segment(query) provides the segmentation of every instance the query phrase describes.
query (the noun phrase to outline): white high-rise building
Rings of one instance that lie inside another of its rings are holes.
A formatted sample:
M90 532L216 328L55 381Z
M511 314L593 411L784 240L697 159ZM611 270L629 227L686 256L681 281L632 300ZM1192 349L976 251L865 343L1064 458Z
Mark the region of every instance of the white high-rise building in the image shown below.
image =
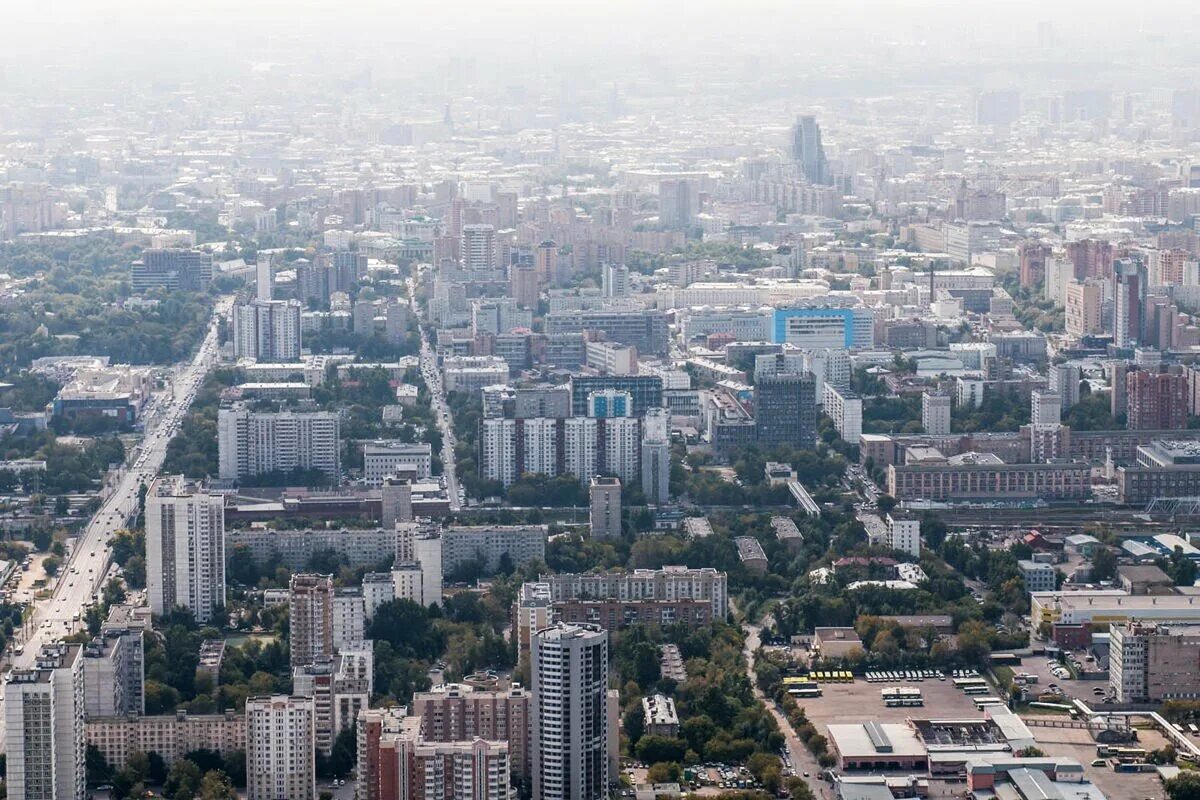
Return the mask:
M443 584L443 544L440 531L432 525L415 523L397 523L397 546L393 578L396 599L409 599L426 606L441 603Z
M334 649L339 652L344 648L365 639L366 611L363 591L358 587L346 587L335 590L332 609L333 633L333 641Z
M1078 365L1068 364L1051 364L1048 368L1048 389L1061 397L1061 409L1065 412L1073 405L1079 402L1080 394L1081 370Z
M533 796L542 800L601 800L608 796L608 737L617 735L617 731L609 731L607 710L608 646L607 632L597 626L559 623L536 632L531 638L531 668L534 703Z
M948 435L951 431L951 399L949 395L927 391L922 394L922 422L925 433L929 435Z
M650 504L663 505L669 502L670 457L670 444L668 430L668 415L666 409L654 408L648 410L643 420L641 451L641 481L642 491Z
M232 334L235 357L275 363L299 360L301 350L301 327L302 305L296 300L256 300L235 305L232 315L233 328Z
M146 499L147 592L152 613L162 615L179 606L190 610L197 621L207 622L213 619L214 610L225 605L224 498L220 495L210 494L180 475L159 477L150 484Z
M4 721L8 763L6 778L8 797L23 800L84 800L86 796L85 690L81 644L54 643L43 647L33 668L12 670L4 687Z
M315 763L315 709L312 697L275 695L248 698L245 708L246 726L247 800L313 800L317 797Z
M219 474L222 479L234 480L269 472L287 472L299 469L317 469L333 479L340 474L339 418L336 413L324 412L297 413L288 411L268 413L254 412L239 403L230 408L220 408L218 419Z
M838 389L833 384L825 383L823 411L833 420L834 425L842 439L853 446L859 443L862 433L863 412L862 399L847 388Z
M256 300L264 302L269 302L273 299L274 277L272 266L272 258L270 253L261 252L257 253L256 268Z
M462 227L462 245L461 249L463 269L468 271L491 270L496 268L496 249L495 230L493 226L488 224L469 224Z
M602 267L602 296L610 298L627 297L630 293L629 269L626 265L605 264Z
M1030 423L1036 426L1043 425L1057 425L1061 424L1062 406L1062 398L1057 393L1039 390L1034 390L1031 394L1031 410Z
M898 518L888 515L888 544L891 549L904 552L919 558L921 545L920 532L920 521L915 519Z
M481 438L483 456L481 470L485 477L509 485L526 472L553 475L570 473L585 481L595 474L614 474L625 484L637 484L640 479L641 420L634 417L571 417L564 419L544 418L512 419L496 418L483 420Z

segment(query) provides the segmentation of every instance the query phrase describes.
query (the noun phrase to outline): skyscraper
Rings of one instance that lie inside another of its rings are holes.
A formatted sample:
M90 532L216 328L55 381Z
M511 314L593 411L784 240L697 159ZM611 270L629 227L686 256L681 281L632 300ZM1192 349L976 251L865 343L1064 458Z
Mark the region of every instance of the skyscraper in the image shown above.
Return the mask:
M326 575L296 574L291 577L289 588L290 636L290 663L293 668L305 666L332 657L334 650L333 612L334 594L331 576Z
M699 209L699 185L693 180L683 178L661 179L658 190L659 202L659 221L662 226L669 229L692 227Z
M603 264L602 269L602 293L604 297L615 298L628 296L630 292L629 271L628 266L621 264Z
M756 435L760 446L788 445L801 448L811 448L815 446L816 428L816 410L815 377L810 373L784 373L773 375L765 375L756 382L754 393L754 404Z
M190 610L198 622L207 622L213 619L215 609L225 606L224 500L222 496L210 494L181 475L157 477L150 485L146 499L147 592L151 608L155 614L165 614L178 606Z
M53 643L43 647L33 668L12 670L4 687L4 725L8 760L6 784L9 797L22 800L82 800L86 797L84 671L80 644Z
M801 115L792 128L792 158L799 168L802 176L810 183L820 185L828 185L830 181L827 162L822 142L820 128L813 115Z
M246 700L247 800L313 800L317 797L315 765L315 712L313 699L308 697L276 695L252 697Z
M1114 296L1114 344L1121 348L1130 348L1137 344L1141 337L1141 324L1142 298L1145 286L1142 268L1139 263L1131 259L1120 259L1113 264Z
M255 299L264 302L269 302L273 299L274 279L271 254L267 252L258 252L256 263L256 276Z
M592 538L599 539L620 538L622 530L621 519L621 483L619 479L610 477L596 476L591 479L589 487L590 513L589 518Z
M559 623L536 632L531 639L531 667L534 702L533 797L543 800L600 800L608 795L608 739L617 732L608 730L607 712L608 648L607 632L597 626Z

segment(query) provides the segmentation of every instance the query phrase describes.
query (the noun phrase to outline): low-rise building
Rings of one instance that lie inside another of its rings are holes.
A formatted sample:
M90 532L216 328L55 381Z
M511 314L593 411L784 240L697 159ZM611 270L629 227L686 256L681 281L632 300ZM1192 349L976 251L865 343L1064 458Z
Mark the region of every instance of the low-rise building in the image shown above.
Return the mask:
M734 542L737 547L739 559L746 568L756 573L765 573L768 568L768 559L760 543L754 537L735 537Z
M1017 564L1027 591L1032 592L1053 592L1057 587L1057 572L1051 564L1025 559L1020 559Z
M642 697L642 705L646 735L652 735L673 738L677 737L679 732L679 718L672 698L659 694Z

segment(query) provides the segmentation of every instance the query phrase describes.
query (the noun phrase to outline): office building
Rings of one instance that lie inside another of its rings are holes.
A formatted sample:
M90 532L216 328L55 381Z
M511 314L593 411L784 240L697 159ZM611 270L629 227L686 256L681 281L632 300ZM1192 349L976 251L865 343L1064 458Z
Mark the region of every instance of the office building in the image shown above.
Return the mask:
M1027 559L1020 559L1017 564L1027 592L1054 592L1057 587L1057 573L1053 565L1043 562L1037 562Z
M1131 259L1119 259L1112 265L1114 286L1114 302L1113 341L1118 348L1131 348L1141 341L1142 333L1142 304L1145 287L1144 271L1139 263Z
M212 254L197 250L171 249L149 249L142 252L141 258L131 263L131 291L138 294L154 289L161 289L169 292L178 291L203 291L207 289L213 274Z
M316 800L315 741L315 711L313 699L308 697L276 695L250 697L245 705L246 732L247 799L254 800Z
M597 539L620 538L622 531L621 508L621 484L620 479L600 476L594 476L589 483L590 513L589 517L591 536Z
M618 733L608 731L607 698L608 666L608 633L595 625L557 624L535 632L531 644L531 665L535 742L533 748L533 796L545 800L603 800L608 797L608 757L609 737Z
M1117 469L1117 501L1129 505L1142 505L1156 498L1189 497L1200 496L1200 446L1194 441L1157 439L1145 445L1139 445L1136 449L1135 464L1120 465Z
M252 412L245 404L237 403L230 407L220 409L218 417L219 472L221 479L234 481L267 473L287 473L299 470L319 470L331 480L336 480L340 474L339 418L335 412Z
M1200 672L1196 668L1200 655L1200 624L1146 624L1131 620L1110 626L1109 685L1117 703L1160 703L1170 700L1200 700Z
M668 415L666 409L649 409L642 422L641 463L641 487L647 502L653 505L666 505L669 501L670 461L670 443L668 431Z
M547 335L582 332L602 332L607 340L636 347L639 353L662 355L667 353L669 334L667 317L664 311L658 310L615 308L549 312L545 317L545 331Z
M331 658L334 653L334 591L331 577L326 575L304 574L293 574L290 579L288 596L290 617L290 662L293 669Z
M870 349L874 347L874 312L869 308L856 306L851 308L823 307L779 308L774 313L772 341L781 344L789 344L802 349L830 348L835 349Z
M178 607L186 608L201 624L213 620L217 610L225 607L224 497L209 493L180 475L157 477L148 488L145 508L147 595L152 612L161 616Z
M922 393L922 423L924 431L927 435L949 435L951 431L951 399L949 395L938 392L927 391Z
M635 347L607 342L596 342L588 341L585 347L585 355L586 365L590 368L605 374L616 375L630 375L638 373L638 355Z
M921 549L920 520L893 516L889 514L887 518L888 545L891 549L903 552L919 559Z
M1168 430L1183 429L1187 427L1188 399L1187 377L1183 374L1145 371L1130 372L1126 377L1127 427L1131 430Z
M810 449L815 446L816 434L816 411L815 378L810 373L764 376L757 382L754 392L754 412L755 434L760 446L766 448L783 445Z
M368 486L382 486L386 479L396 476L406 476L418 479L427 479L431 476L432 462L432 449L430 444L425 442L407 443L396 441L374 441L363 445L364 466L364 480Z
M294 300L265 301L256 299L251 301L235 304L232 313L232 337L235 357L274 363L296 361L301 357L301 304Z
M587 416L597 418L621 418L633 416L633 400L630 392L614 389L606 389L590 393L587 399Z
M814 115L800 115L791 130L791 156L801 175L809 184L826 185L831 183L828 165L821 138L821 131Z
M510 375L509 365L503 358L496 356L452 356L444 359L442 368L445 388L446 392L477 392L487 386L507 383Z
M589 398L595 393L611 390L628 393L632 400L632 417L643 417L648 409L663 407L663 379L656 375L611 375L587 376L573 375L570 380L571 416L580 417L589 416Z
M1085 282L1071 281L1066 284L1065 311L1065 330L1068 336L1078 338L1102 332L1103 328L1102 312L1103 294L1102 286L1093 279Z
M899 500L965 500L969 498L999 500L1038 498L1046 500L1081 500L1091 495L1090 466L1087 462L1025 464L1021 463L1006 463L991 453L968 452L947 458L935 451L936 456L916 462L888 465L888 493Z
M44 646L37 656L33 668L16 668L11 671L4 686L4 726L8 764L5 780L8 797L24 800L84 800L86 793L85 687L81 644L54 643Z

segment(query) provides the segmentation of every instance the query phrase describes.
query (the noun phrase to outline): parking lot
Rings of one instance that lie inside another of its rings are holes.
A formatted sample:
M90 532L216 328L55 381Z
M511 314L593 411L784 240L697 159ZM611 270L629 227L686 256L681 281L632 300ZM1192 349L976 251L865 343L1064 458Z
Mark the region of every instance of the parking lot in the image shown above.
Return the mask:
M983 713L976 709L972 698L954 687L952 680L948 675L944 681L926 679L921 682L870 683L860 679L850 683L821 683L823 695L817 698L802 698L797 701L805 710L809 720L825 735L830 724L858 723L870 720L885 722L902 722L909 718L948 718L981 717ZM898 686L913 687L921 690L924 705L917 707L886 707L881 698L881 689Z

